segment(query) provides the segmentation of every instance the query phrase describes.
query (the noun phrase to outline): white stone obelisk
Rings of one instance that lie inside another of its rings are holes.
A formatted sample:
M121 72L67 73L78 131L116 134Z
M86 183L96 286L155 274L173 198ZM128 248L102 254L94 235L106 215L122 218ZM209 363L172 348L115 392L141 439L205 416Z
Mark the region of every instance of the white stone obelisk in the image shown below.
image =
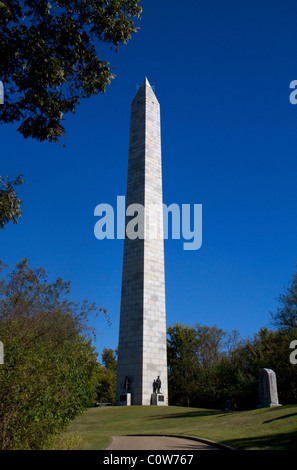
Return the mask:
M130 137L126 205L130 209L126 215L126 236L124 245L120 324L118 354L118 363L116 403L120 405L127 390L132 405L152 405L153 383L159 376L161 381L160 400L157 404L154 396L154 404L168 405L166 324L164 262L163 215L160 116L160 107L154 92L146 78L138 91L131 106ZM143 205L144 213L137 211L137 206L130 206L134 204ZM129 390L125 389L124 385L126 376L129 382Z

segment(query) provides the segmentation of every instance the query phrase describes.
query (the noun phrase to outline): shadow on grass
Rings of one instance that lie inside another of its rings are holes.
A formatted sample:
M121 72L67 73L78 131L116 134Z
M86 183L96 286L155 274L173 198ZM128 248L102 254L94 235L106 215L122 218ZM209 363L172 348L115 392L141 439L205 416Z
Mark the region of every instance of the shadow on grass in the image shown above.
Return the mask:
M275 434L268 436L259 436L244 438L221 441L221 443L234 447L239 450L246 450L250 449L257 450L297 450L297 431L293 431L295 432Z
M297 416L297 413L293 413L289 414L278 417L265 421L264 422L263 424L270 423L274 421L285 419L293 416ZM297 449L297 444L296 447Z
M179 413L165 414L153 416L149 418L153 420L156 419L170 419L175 418L173 419L180 418L192 418L199 417L220 415L224 416L226 414L225 413L219 410L197 410L193 411Z

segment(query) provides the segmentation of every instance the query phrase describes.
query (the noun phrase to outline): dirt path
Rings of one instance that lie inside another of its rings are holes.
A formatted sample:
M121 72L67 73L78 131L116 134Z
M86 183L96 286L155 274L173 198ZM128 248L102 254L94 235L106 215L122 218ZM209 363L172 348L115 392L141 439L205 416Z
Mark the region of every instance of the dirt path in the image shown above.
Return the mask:
M106 449L107 450L189 450L218 450L218 448L198 441L176 437L160 436L114 436Z

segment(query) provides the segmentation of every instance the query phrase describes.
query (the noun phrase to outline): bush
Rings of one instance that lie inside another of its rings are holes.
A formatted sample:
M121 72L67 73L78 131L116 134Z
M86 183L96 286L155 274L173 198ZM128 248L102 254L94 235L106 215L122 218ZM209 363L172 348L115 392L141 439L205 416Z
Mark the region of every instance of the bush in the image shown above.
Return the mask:
M0 369L0 448L4 450L11 449L41 449L50 436L64 429L75 416L89 406L95 396L96 388L96 356L92 343L92 331L86 326L87 319L91 312L96 312L100 310L85 301L78 305L65 300L70 291L70 285L59 278L54 283L48 283L45 271L41 269L34 271L29 268L25 259L8 276L0 281L0 339L4 345L5 355L5 362Z

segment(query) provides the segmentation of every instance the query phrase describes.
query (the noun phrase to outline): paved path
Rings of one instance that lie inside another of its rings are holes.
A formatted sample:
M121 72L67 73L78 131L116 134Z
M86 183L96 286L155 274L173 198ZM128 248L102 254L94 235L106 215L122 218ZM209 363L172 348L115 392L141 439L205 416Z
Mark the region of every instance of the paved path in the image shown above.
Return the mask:
M160 436L114 436L106 449L107 450L189 450L218 450L218 448L198 441L193 440L174 437Z

